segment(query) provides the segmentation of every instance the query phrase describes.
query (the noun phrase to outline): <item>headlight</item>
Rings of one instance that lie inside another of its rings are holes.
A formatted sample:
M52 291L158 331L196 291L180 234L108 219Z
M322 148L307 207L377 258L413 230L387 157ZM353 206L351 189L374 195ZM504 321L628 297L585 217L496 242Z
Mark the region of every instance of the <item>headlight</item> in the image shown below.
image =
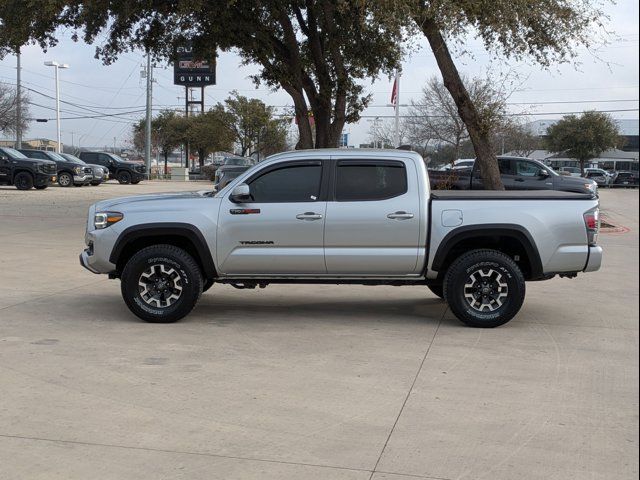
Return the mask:
M585 183L584 186L588 189L592 191L595 191L597 188L597 184L595 183Z
M74 167L74 172L79 175L82 173L82 167L77 166L79 167Z
M106 228L111 225L118 222L123 219L124 215L118 212L102 212L94 214L94 227L97 229L102 229Z

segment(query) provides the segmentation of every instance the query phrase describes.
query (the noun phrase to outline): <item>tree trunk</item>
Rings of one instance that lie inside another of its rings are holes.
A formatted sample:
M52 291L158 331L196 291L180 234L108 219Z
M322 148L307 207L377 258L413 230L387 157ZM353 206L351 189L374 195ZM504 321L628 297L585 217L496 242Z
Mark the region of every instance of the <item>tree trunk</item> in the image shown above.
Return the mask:
M168 173L168 153L164 153L164 175L166 176Z
M501 179L497 160L492 143L490 133L483 125L478 112L474 105L468 92L465 87L438 26L434 20L430 18L425 19L418 17L416 21L421 28L430 45L442 75L445 86L451 95L457 107L458 112L467 129L476 154L476 160L479 166L484 188L488 190L505 190Z
M288 85L283 85L283 87L291 97L294 103L296 121L299 134L299 138L295 148L296 150L303 149L313 149L313 138L309 118L309 112L302 91Z
M206 150L204 149L198 149L199 161L199 165L201 169L204 165L204 162L206 154Z

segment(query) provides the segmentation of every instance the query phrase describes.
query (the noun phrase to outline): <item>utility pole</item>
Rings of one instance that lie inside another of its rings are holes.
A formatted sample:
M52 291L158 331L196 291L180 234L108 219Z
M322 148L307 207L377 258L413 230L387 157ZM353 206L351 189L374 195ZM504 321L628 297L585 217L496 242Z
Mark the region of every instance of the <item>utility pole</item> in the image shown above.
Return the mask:
M18 149L22 148L22 115L21 92L21 55L19 47L17 53L17 64L16 93L17 97L16 104L17 108L16 115L16 148Z
M151 164L151 133L152 111L152 92L153 70L150 53L147 51L146 85L146 110L145 133L145 162L148 178L150 178ZM114 148L115 146L115 138L114 140Z
M56 61L48 61L44 62L45 67L46 66L54 67L55 71L56 103L56 116L57 138L57 154L62 152L61 140L60 117L60 102L59 98L60 94L59 89L59 74L58 76L59 69L68 69L70 65L66 64L61 64Z

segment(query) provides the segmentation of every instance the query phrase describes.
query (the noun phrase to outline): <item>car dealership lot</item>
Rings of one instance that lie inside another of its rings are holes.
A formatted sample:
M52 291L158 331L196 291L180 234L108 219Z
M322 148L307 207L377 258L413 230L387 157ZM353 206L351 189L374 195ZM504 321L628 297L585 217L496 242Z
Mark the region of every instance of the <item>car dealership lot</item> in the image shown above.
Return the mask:
M175 325L145 325L130 313L120 297L119 282L89 273L78 265L88 205L100 199L131 194L209 188L210 184L144 182L136 186L110 183L95 187L24 192L0 186L0 463L0 478L188 478L263 479L556 478L638 478L638 195L636 190L602 190L602 207L609 221L631 230L600 235L606 253L602 270L576 279L529 283L526 303L518 316L506 326L491 330L465 328L426 287L303 286L272 285L263 290L236 290L229 286L213 286L190 316Z

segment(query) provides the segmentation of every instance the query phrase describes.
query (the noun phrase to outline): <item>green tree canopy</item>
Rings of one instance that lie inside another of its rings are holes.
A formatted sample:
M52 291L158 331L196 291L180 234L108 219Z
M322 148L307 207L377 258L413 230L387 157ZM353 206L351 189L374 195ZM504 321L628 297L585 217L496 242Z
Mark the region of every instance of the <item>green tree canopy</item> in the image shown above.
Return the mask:
M236 49L245 62L259 65L261 69L254 79L271 87L282 87L292 98L299 127L299 148L318 147L336 146L345 123L356 121L371 97L365 93L361 80L370 80L381 72L389 73L399 65L402 48L402 21L387 19L378 2L361 0L249 0L217 1L171 0L160 2L123 2L119 0L81 1L42 0L37 2L7 0L0 3L0 54L15 51L15 47L34 40L44 49L57 44L56 29L62 27L73 31L74 39L81 38L89 44L104 38L104 42L96 48L96 55L106 63L114 61L120 53L139 48L152 52L158 58L171 58L176 47L190 40L196 53L204 58L215 55L212 46L225 50ZM310 110L314 114L315 136L308 121Z
M189 143L198 153L200 166L203 167L205 158L211 153L217 151L228 151L232 150L235 139L235 135L233 131L230 127L231 121L229 113L225 111L222 105L218 104L217 106L203 114L188 118L188 125L186 131L186 139Z
M275 117L275 109L267 105L259 99L250 99L234 91L230 97L225 100L226 109L232 122L230 126L235 135L235 141L239 148L239 153L243 156L250 156L256 154L260 156L266 156L286 149L287 125L291 119Z
M553 152L563 152L569 157L579 160L581 169L585 169L585 162L598 156L605 150L619 146L622 142L620 136L618 127L614 120L607 114L588 110L579 116L573 115L564 116L562 119L547 129L546 147Z

